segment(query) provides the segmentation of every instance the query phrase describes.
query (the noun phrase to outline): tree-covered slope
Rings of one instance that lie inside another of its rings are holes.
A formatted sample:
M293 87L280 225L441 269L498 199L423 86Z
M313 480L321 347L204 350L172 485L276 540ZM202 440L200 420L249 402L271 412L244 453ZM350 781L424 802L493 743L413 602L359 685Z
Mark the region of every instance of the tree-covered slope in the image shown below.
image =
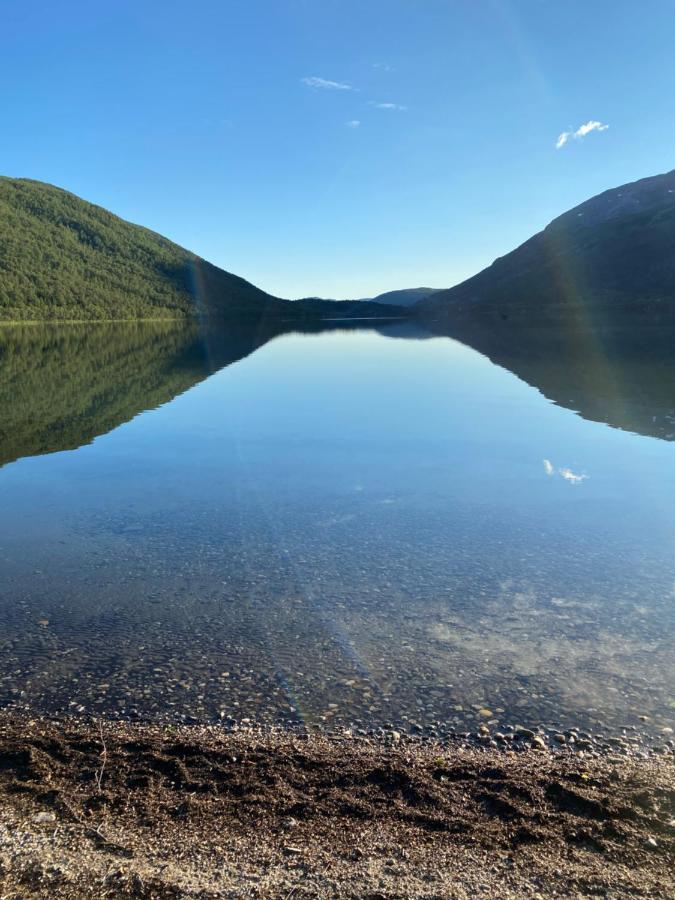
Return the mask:
M292 302L271 296L250 283L215 266L148 229L130 223L60 188L27 179L0 178L0 321L74 320L79 321L203 317L245 321L299 321L368 316L383 318L399 314L397 309L380 304L344 304L333 301L311 300Z
M251 316L285 311L289 304L270 296L239 277L226 273L152 231L128 222L59 188L36 181L0 177L0 319L9 320L162 318L197 314Z
M491 326L505 320L525 325L567 322L578 328L581 323L600 325L663 320L675 317L675 175L674 171L606 191L562 215L522 245L470 279L421 303L418 308L424 314L459 322L467 321Z

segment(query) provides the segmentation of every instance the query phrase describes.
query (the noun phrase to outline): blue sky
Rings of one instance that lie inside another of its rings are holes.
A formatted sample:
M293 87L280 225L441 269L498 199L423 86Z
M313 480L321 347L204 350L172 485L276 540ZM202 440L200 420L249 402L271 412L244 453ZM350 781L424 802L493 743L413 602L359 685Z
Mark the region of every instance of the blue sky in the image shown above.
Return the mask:
M557 214L606 188L675 167L675 0L439 0L119 0L105 4L68 0L5 0L0 35L0 173L50 181L161 233L279 296L361 297L402 286L451 286L516 246Z

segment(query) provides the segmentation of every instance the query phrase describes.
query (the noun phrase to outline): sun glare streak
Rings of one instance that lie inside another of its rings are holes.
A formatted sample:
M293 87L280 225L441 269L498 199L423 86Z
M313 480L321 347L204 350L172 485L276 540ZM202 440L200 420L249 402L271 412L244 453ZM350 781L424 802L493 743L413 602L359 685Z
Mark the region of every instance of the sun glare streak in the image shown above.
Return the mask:
M519 16L510 0L492 0L491 5L496 19L501 23L504 36L510 45L523 70L527 75L531 84L538 94L541 100L549 102L553 99L553 91L541 68L529 37L520 21Z
M557 290L563 298L560 319L556 326L568 347L573 347L584 362L583 377L585 382L606 397L608 410L620 413L623 409L620 368L613 364L609 359L598 328L601 323L585 299L591 294L586 290L584 273L581 267L572 268L577 255L569 240L565 225L543 232L543 252L547 256Z

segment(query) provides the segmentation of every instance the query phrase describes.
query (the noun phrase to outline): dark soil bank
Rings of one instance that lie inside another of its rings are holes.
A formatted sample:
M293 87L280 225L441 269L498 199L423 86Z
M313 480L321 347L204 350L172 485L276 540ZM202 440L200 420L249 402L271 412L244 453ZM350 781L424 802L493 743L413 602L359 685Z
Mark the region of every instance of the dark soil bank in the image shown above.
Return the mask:
M675 784L673 757L584 758L567 748L511 750L349 736L333 737L192 727L171 728L19 719L0 715L0 897L98 898L343 897L395 898L601 896L675 897Z

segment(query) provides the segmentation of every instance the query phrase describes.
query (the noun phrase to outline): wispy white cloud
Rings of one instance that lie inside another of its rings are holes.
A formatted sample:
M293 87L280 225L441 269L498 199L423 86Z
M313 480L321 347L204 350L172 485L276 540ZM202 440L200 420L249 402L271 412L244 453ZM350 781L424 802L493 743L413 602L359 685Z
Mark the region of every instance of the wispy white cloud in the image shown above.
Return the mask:
M403 105L391 102L382 102L370 101L369 105L377 109L390 110L403 111L407 110L407 107Z
M394 71L393 67L385 63L376 63L372 64L372 68L378 69L385 72L390 72Z
M583 124L573 131L565 131L560 134L555 145L556 149L560 149L566 145L570 139L580 139L594 131L602 132L608 129L609 125L596 120L591 120Z
M603 131L609 129L608 125L595 120L590 120L590 121L580 126L574 134L575 138L583 137L593 131Z
M314 76L301 78L302 83L312 88L317 89L336 91L348 91L355 90L351 84L333 81Z
M361 123L361 121L356 119L354 119L345 123L348 128L355 129L360 127Z
M555 471L553 464L547 459L544 459L543 462L545 473L549 476L553 475Z

